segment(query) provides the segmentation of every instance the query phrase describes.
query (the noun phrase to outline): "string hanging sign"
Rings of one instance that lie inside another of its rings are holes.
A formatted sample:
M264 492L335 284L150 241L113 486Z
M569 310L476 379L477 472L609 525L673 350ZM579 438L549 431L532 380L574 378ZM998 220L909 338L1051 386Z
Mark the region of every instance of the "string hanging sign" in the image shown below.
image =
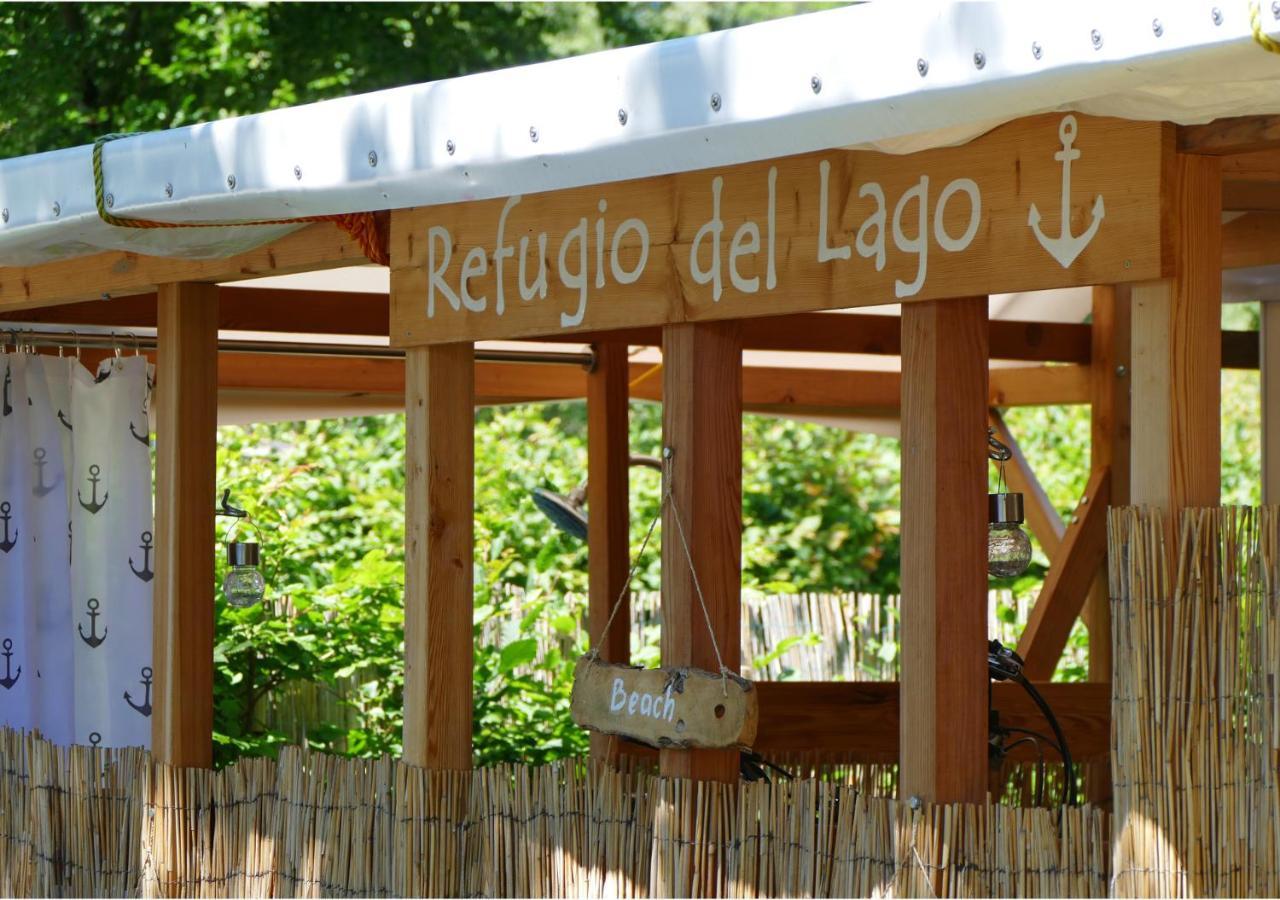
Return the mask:
M719 671L715 673L692 667L667 667L651 669L601 661L595 648L582 657L576 665L570 712L577 725L600 733L620 736L656 747L677 749L750 747L755 737L758 719L758 696L752 683L725 667L698 578L677 504L672 497L671 449L664 450L663 497L608 619L594 647L600 647L617 614L663 510L670 504L684 558L690 567L695 592L711 641Z

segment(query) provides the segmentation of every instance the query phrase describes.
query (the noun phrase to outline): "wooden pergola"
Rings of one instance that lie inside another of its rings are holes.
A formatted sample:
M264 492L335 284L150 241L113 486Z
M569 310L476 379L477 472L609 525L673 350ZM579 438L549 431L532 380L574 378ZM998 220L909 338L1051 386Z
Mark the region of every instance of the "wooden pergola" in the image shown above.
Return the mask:
M1219 503L1220 369L1262 367L1269 401L1280 378L1280 323L1267 305L1262 336L1221 331L1221 271L1280 264L1280 120L1262 116L1191 127L1054 113L1010 122L965 145L897 156L848 149L513 198L390 211L390 296L228 286L231 282L363 263L361 249L333 224L314 224L237 257L196 261L113 252L0 271L0 314L14 322L157 329L153 752L160 762L209 767L212 729L214 436L218 387L404 393L407 422L404 758L413 764L454 770L471 767L474 405L586 396L589 422L590 632L597 635L628 574L628 397L661 399L675 495L726 665L740 664L741 417L744 410L842 414L900 409L902 436L902 683L759 683L758 751L816 753L834 761L901 762L901 794L931 801L981 801L987 793L986 431L994 408L1039 403L1088 403L1092 409L1091 476L1076 513L1063 522L1017 455L1010 482L1028 494L1028 522L1053 564L1019 649L1031 679L1048 681L1078 616L1090 626L1090 683L1043 685L1079 759L1103 759L1109 750L1110 633L1105 571L1107 506L1138 504L1176 510ZM676 544L663 543L662 663L716 669L713 650ZM404 360L218 352L218 330L391 337ZM1092 286L1090 324L987 322L991 293ZM474 362L474 342L500 339L592 345L594 369ZM744 349L900 355L901 373L743 366ZM664 774L725 781L739 777L736 751L662 750ZM1280 417L1264 417L1264 479L1269 500L1280 486ZM1039 716L1015 686L995 684L992 703L1011 724ZM628 364L629 347L662 347L662 376L627 386L649 367ZM833 316L828 310L902 302L902 316ZM617 629L600 651L606 661L628 659L627 631ZM596 737L591 752L605 759L630 748Z

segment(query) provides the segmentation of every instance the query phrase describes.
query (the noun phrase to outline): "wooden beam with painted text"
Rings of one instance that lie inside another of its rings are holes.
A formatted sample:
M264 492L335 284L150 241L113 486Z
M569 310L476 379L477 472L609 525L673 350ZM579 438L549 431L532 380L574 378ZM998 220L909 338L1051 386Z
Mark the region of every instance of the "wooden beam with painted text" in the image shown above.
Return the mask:
M833 150L739 166L533 195L397 211L392 215L392 342L404 346L632 327L1157 278L1171 271L1161 225L1162 177L1172 150L1172 133L1165 125L1053 114L1011 122L963 146L899 156L860 151Z

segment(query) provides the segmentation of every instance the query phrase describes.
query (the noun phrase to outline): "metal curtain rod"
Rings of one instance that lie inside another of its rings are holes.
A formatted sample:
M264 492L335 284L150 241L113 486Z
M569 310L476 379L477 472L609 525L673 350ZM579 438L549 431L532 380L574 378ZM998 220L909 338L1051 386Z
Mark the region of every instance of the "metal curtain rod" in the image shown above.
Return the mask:
M37 347L60 347L68 353L85 348L118 350L121 354L157 349L156 337L149 335L140 337L129 331L120 331L109 334L18 328L0 330L0 346ZM328 343L218 339L218 351L260 354L402 359L405 350L384 346L370 346ZM477 362L549 364L554 365L576 365L591 370L595 364L594 351L538 351L477 349L474 355Z

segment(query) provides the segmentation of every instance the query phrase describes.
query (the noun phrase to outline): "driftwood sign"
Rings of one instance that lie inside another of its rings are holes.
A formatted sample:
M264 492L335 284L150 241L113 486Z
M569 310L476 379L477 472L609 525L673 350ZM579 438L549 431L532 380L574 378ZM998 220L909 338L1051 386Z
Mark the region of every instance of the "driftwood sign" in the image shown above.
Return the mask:
M755 739L758 715L757 695L751 682L734 675L723 676L692 668L643 669L621 664L610 664L586 655L576 665L570 712L577 725L605 734L617 735L661 748L714 748L749 747Z

